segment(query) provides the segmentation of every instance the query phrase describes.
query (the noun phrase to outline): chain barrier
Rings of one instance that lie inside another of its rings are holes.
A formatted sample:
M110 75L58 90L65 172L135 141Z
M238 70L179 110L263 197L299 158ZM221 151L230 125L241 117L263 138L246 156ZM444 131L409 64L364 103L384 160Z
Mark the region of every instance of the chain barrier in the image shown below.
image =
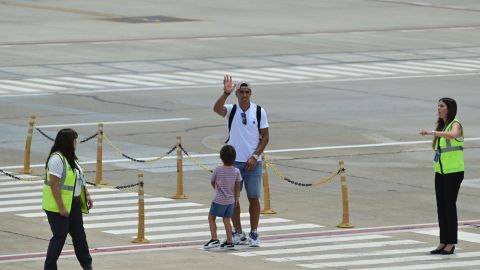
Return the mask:
M126 189L135 187L139 185L139 183L132 184L119 186L114 186L104 185L98 184L98 185L92 182L86 181L85 181L86 183L96 187L99 188L109 188L122 190L120 189Z
M39 128L37 127L34 128L42 135L51 141L55 141L55 139L54 139L46 134L46 133Z
M335 173L324 179L313 183L304 183L297 181L295 181L287 177L282 173L275 167L264 157L263 160L268 167L278 176L283 180L284 180L294 185L299 186L305 187L318 186L326 183L332 180L342 172L346 172L344 168L340 169Z
M169 155L178 147L176 146L172 147L169 151L164 154L164 155L147 160L142 160L131 157L123 153L117 146L113 144L109 138L104 134L103 133L103 137L114 150L120 155L132 161L142 163L147 163L154 162L160 160Z
M90 135L92 136L85 138L87 139L82 140L78 143L81 143L79 144L87 142L97 137L98 136L98 132L94 133L96 134Z
M187 157L189 159L195 164L200 167L206 171L210 172L211 174L213 171L213 170L200 163L200 162L188 154L188 152L184 149L182 145L179 145L179 146L182 151Z
M1 173L9 177L19 181L36 181L45 180L42 178L21 178L17 176L5 171L0 169L0 173Z
M42 135L51 141L52 141L56 140L54 139L45 133L44 131L37 127L34 128ZM98 135L97 131L96 133L90 136L85 139L80 141L79 143L84 143L89 141L97 137Z

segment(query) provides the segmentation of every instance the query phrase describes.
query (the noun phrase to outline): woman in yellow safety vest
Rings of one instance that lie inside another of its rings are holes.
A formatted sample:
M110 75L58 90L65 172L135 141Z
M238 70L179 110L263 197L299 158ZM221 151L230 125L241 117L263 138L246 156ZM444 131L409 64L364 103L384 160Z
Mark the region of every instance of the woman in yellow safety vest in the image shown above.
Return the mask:
M81 265L84 270L92 270L92 259L89 252L89 249L83 224L83 218L82 213L88 213L88 210L94 205L86 187L82 169L79 164L75 152L78 134L72 129L63 129L58 132L46 163L46 175L43 187L42 206L47 215L53 236L50 240L47 252L44 268L46 270L57 270L57 261L63 248L68 233L71 235L76 256Z
M432 254L439 254L444 255L453 254L457 243L458 228L456 202L460 186L464 177L464 161L463 148L464 144L463 133L463 127L457 118L456 120L457 105L455 99L443 97L438 102L438 119L436 129L432 131L423 130L419 133L423 136L428 135L433 135L434 137L432 146L435 151L434 161L435 179L435 187L438 219L440 231L440 242L437 248L429 252Z

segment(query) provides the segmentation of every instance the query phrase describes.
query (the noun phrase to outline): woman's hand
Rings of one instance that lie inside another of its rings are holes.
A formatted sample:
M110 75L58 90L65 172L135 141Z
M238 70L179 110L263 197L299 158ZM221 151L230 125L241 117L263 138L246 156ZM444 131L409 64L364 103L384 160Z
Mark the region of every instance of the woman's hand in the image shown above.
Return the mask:
M432 132L425 129L422 129L419 134L423 136L430 135L432 135Z
M94 208L93 207L93 200L91 198L90 194L87 194L86 196L86 200L88 209Z
M61 207L59 210L59 214L64 217L68 217L69 214L65 207Z

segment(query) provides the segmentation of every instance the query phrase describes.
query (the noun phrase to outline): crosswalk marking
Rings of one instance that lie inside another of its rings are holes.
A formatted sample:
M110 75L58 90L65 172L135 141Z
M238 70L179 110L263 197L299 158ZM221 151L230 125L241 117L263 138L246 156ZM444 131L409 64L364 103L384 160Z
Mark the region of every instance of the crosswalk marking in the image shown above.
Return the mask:
M186 230L201 229L205 229L205 231L208 231L209 225L206 221L205 223L197 224L180 225L166 226L156 227L150 226L145 228L145 232L158 232L173 231ZM291 222L291 220L279 218L264 218L259 220L262 227L263 231L263 224L269 224L282 223ZM104 231L104 232L117 235L122 234L135 234L138 230L136 227L131 229L111 230ZM244 226L249 224L249 220L242 220L241 223ZM221 227L223 223L218 221L216 226Z
M308 264L299 264L299 266L312 269L316 269L328 267L337 267L352 266L373 265L409 262L424 261L445 260L449 259L442 256L421 255L423 256L411 256L391 258L375 259L371 259L351 261L335 262L316 263ZM480 252L467 252L463 253L457 254L457 257L466 258L475 257L480 256Z
M327 245L308 247L294 248L288 249L266 250L248 252L244 252L232 253L234 255L243 257L271 255L290 254L308 252L328 251L335 250L353 249L360 248L386 247L390 246L403 245L409 245L422 243L414 240L395 240L393 241L382 241L378 242L358 243L354 243L346 245L345 244L331 245Z
M459 230L458 233L458 239L469 242L480 243L480 235L478 234L466 232ZM428 235L437 236L437 238L439 234L439 230L437 229L432 229L428 230L419 230L414 232L416 233Z
M305 261L332 260L330 259L342 259L362 257L384 256L387 255L397 255L413 253L425 253L427 249L424 246L423 248L405 249L381 250L365 252L353 253L344 253L326 254L306 256L294 256L290 257L270 258L266 258L265 260L274 262Z
M210 236L210 231L205 231L193 232L187 232L175 234L171 234L153 235L149 234L145 237L150 240L155 240L181 238L206 236ZM261 227L261 232L280 231L285 230L289 230L308 229L322 227L314 224L298 224L296 225L274 226L265 227ZM244 228L245 231L247 231L251 228Z
M198 213L207 213L211 209L207 208L202 208L198 209L177 210L163 211L146 212L145 215L147 217L163 216L172 215L193 214ZM84 217L84 221L105 220L115 219L134 218L138 216L138 214L136 213L129 213L125 214L104 215L92 216L88 216ZM95 204L98 205L98 203Z
M315 65L297 65L278 67L242 68L222 70L183 71L166 74L156 72L127 74L87 75L77 77L65 76L53 78L28 78L20 80L6 79L0 81L0 96L15 93L22 95L62 92L70 93L92 91L114 91L118 88L133 91L156 87L165 88L171 87L221 84L224 74L232 75L236 81L244 79L255 83L278 82L289 82L315 80L354 79L403 76L405 74L417 74L423 76L430 74L435 75L445 75L459 73L480 73L480 58L473 59L455 58L451 59L402 60L386 62L342 63Z
M82 77L83 78L73 77L59 77L61 78L57 78L57 79L65 81L70 81L89 84L95 85L99 85L111 87L133 87L133 85L129 84L120 83L116 83L108 81L103 81L90 79Z
M120 75L109 76L97 75L89 75L88 78L98 79L108 81L118 82L123 83L127 83L131 85L153 86L158 86L158 83L147 82L143 81L130 79L120 77L122 76Z
M113 198L117 198L122 197L120 198L128 197L132 197L139 196L137 195L139 194L130 192L131 193L123 193L109 194L95 195L95 199ZM0 199L1 199L10 198L32 197L39 197L40 193L38 192L28 192L30 193L10 194L6 194L0 195ZM0 200L0 204L1 204L1 200Z
M276 68L264 68L265 70L272 71L276 72L280 74L284 73L289 74L296 74L306 76L315 77L319 77L319 75L321 75L321 77L330 78L337 78L337 76L324 74L320 74L314 72L310 72L297 70L288 69Z
M353 236L348 236L332 237L312 238L296 240L284 240L277 242L271 242L262 244L262 247L268 248L273 247L283 247L295 245L315 244L324 243L345 242L349 241L370 240L375 240L382 239L391 238L390 236L380 235L357 235Z
M35 90L41 89L52 90L66 90L66 88L62 87L48 85L40 84L29 82L14 80L2 80L2 83L12 84L13 85L23 87L27 87L31 88Z
M39 83L43 83L53 85L61 85L66 86L70 88L75 88L73 87L92 89L97 89L100 87L86 84L82 84L70 82L66 82L57 80L47 79L33 78L29 78L31 79L26 79L26 81L30 81Z
M409 267L403 266L399 266L385 267L375 268L375 270L406 270L404 269L413 270L427 270L431 269L448 268L459 269L459 267L473 266L477 266L480 265L480 260L472 260L474 261L448 262L449 261L430 264L410 265L407 266ZM371 266L368 268L364 268L354 269L357 270L372 270Z

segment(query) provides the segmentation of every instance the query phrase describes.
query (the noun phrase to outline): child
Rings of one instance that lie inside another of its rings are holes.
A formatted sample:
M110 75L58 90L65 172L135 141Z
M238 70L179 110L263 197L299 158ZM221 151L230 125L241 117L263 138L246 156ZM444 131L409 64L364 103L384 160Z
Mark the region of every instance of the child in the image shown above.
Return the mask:
M208 218L211 235L211 240L204 245L204 249L208 249L220 246L221 248L228 249L233 249L234 245L232 239L232 232L231 219L234 207L238 202L240 191L240 184L242 180L241 175L239 170L233 166L236 156L236 152L233 146L225 145L220 151L220 157L223 162L224 166L218 166L214 171L211 177L211 184L216 193L212 202ZM222 217L226 232L227 237L227 241L221 245L217 237L216 217Z

